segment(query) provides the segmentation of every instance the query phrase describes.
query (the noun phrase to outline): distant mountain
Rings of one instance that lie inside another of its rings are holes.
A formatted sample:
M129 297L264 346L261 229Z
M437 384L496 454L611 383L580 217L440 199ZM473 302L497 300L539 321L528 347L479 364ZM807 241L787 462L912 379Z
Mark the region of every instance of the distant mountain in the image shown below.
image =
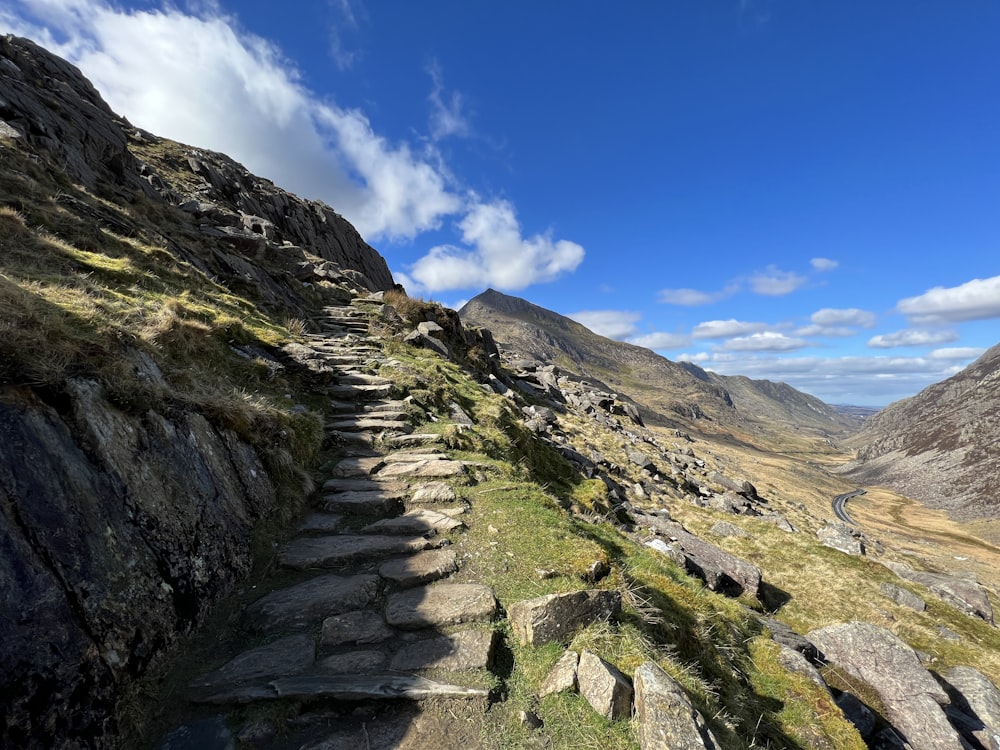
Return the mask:
M709 373L694 364L673 362L645 348L599 336L577 322L524 300L489 289L468 302L459 312L464 322L489 328L502 349L515 355L558 364L581 375L601 381L633 398L662 421L670 422L697 423L701 430L768 428L777 424L797 428L806 428L841 435L858 428L859 420L785 384Z
M915 396L892 404L870 419L852 442L858 446L858 461L849 467L851 476L862 484L890 486L931 506L947 509L954 517L964 519L995 515L1000 504L1000 347L999 343L987 351L977 360L955 376L930 386Z

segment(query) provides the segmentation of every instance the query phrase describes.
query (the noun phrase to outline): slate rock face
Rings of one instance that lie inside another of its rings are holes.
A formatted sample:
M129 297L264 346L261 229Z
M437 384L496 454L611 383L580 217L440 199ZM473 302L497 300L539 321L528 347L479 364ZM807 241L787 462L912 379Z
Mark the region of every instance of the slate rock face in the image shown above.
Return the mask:
M812 631L805 636L822 652L826 659L849 674L867 683L876 691L886 710L886 718L912 747L928 750L961 750L962 744L958 734L949 722L941 707L949 703L949 697L922 665L916 653L895 635L883 628L863 622L850 622Z
M137 675L178 636L200 624L209 606L250 569L249 533L254 521L274 506L274 490L255 452L231 433L218 430L197 414L166 417L151 410L140 416L127 415L110 405L97 384L81 380L67 383L69 410L58 412L24 390L0 390L0 623L0 709L6 716L0 744L18 748L40 741L57 744L68 734L87 743L114 731L111 718L123 685Z
M638 738L641 750L715 750L718 746L707 727L707 723L678 683L654 662L646 662L637 669L634 675L635 707Z

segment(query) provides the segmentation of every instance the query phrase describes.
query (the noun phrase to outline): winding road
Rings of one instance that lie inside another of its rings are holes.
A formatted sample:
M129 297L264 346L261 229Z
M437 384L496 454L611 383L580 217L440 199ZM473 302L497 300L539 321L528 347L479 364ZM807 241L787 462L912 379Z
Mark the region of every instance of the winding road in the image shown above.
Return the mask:
M847 514L846 507L847 500L853 497L866 494L865 490L860 488L849 492L838 495L833 499L832 504L833 511L837 518L856 527L856 522Z

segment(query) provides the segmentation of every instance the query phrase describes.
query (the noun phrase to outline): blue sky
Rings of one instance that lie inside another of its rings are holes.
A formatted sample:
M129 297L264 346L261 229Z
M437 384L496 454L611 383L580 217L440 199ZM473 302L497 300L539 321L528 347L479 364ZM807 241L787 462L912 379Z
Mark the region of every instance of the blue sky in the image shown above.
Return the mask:
M785 381L832 403L883 405L951 375L1000 339L1000 4L987 0L817 3L809 0L715 0L699 2L526 2L303 0L284 2L109 3L104 0L13 0L0 9L0 29L26 35L77 63L115 109L143 128L190 144L226 152L256 172L305 197L324 199L357 226L412 294L456 306L490 286L578 319L599 333L645 345L674 360L688 359L716 372Z

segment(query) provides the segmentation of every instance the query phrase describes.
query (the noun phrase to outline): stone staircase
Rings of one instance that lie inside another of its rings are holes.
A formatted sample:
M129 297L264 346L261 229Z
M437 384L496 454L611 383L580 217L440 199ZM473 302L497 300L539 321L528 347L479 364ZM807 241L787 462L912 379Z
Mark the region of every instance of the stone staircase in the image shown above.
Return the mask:
M466 464L448 457L435 434L414 434L407 402L392 399L393 382L370 373L383 357L378 341L368 336L369 314L354 306L326 308L321 334L309 337L310 356L331 373L331 415L326 426L327 443L338 446L336 458L311 511L302 520L294 537L277 550L277 566L262 590L230 627L240 632L219 635L219 642L242 642L245 650L197 676L188 686L189 715L159 742L160 750L208 750L243 747L288 749L477 747L480 742L479 718L488 705L497 635L490 623L499 613L493 590L480 584L451 582L460 565L448 536L462 532L464 507L451 485L465 476Z

